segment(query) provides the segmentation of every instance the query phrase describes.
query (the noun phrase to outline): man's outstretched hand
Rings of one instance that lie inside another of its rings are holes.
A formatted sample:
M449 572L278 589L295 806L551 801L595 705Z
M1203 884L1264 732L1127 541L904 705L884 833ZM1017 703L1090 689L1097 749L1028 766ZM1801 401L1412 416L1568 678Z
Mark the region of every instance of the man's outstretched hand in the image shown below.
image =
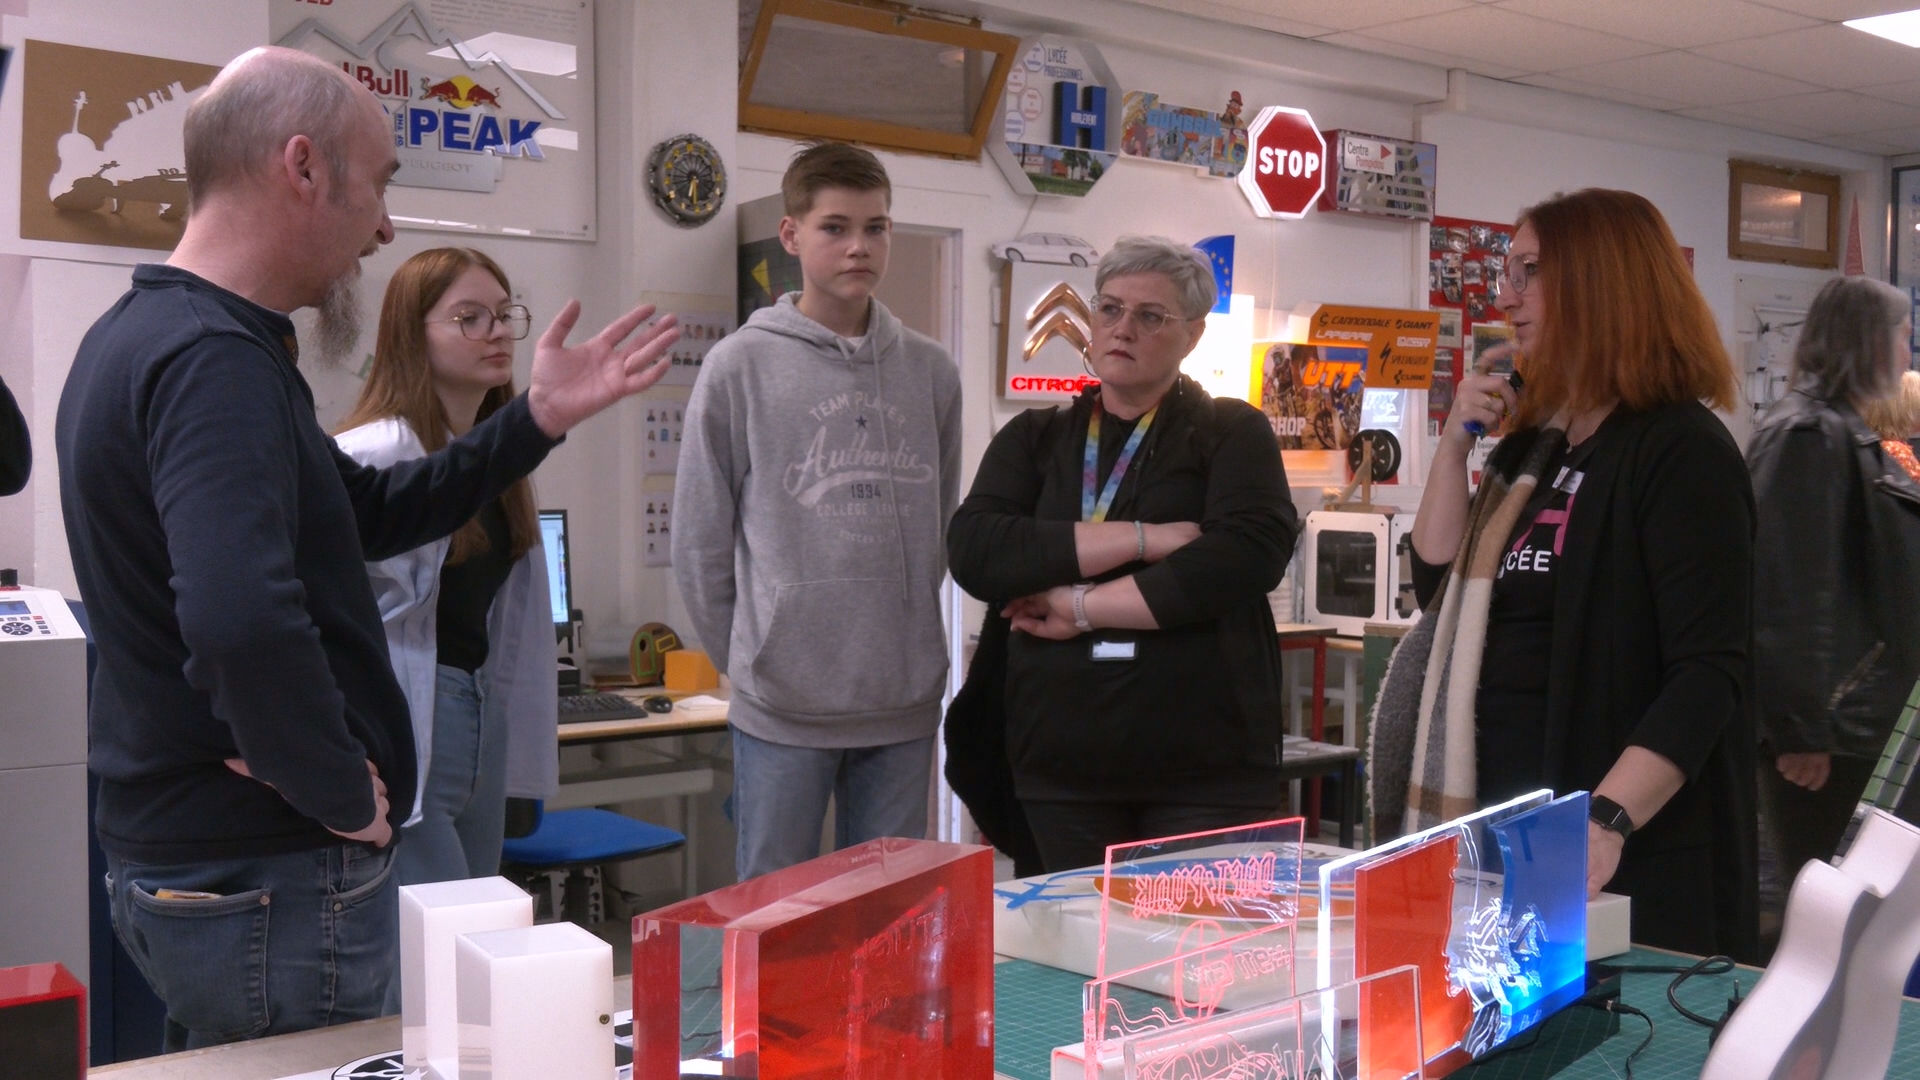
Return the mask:
M679 338L676 319L671 313L644 327L655 311L654 305L643 304L629 311L587 341L571 347L565 343L580 315L580 302L572 299L556 316L536 344L528 395L532 417L544 433L556 440L579 423L625 397L651 387L669 368L669 351Z

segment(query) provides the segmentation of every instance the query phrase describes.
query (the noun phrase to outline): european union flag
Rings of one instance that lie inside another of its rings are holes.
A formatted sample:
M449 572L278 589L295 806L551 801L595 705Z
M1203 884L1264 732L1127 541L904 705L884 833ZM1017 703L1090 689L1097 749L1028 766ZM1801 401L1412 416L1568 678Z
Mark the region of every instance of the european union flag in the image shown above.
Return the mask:
M1192 246L1206 257L1213 270L1217 297L1212 312L1225 314L1230 310L1233 276L1235 237L1231 233L1202 239Z

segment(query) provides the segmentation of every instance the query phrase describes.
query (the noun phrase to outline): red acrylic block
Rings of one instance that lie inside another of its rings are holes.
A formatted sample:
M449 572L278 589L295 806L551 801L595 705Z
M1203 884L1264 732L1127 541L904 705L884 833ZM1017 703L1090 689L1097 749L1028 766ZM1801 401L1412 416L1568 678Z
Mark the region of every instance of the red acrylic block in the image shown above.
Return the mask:
M885 837L636 917L633 930L634 1080L665 1080L681 1076L683 1063L702 1062L701 1071L768 1080L887 1078L986 1080L993 1066L992 856L989 848Z
M40 964L0 969L0 1063L0 1074L45 1080L81 1080L86 1074L86 992L84 987L61 963Z

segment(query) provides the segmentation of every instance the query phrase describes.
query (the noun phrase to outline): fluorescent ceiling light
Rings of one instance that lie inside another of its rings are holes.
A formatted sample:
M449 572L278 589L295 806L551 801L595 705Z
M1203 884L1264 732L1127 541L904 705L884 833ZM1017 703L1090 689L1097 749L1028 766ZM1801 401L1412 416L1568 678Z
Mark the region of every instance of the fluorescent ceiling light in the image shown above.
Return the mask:
M1844 21L1846 26L1911 47L1920 47L1920 9L1916 9L1866 18Z

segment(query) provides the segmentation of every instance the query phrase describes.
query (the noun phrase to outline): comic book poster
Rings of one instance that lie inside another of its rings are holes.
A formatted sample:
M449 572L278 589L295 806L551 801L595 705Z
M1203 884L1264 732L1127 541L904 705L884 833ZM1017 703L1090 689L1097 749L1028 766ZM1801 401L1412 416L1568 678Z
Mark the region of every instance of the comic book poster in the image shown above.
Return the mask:
M1215 177L1234 178L1246 163L1248 140L1240 93L1232 92L1220 112L1163 103L1155 93L1129 90L1123 97L1121 152L1129 156L1196 167Z
M1453 401L1452 389L1473 361L1468 350L1476 327L1486 324L1505 324L1505 317L1494 305L1496 284L1504 273L1514 230L1512 225L1435 216L1429 227L1429 306L1444 315L1432 386L1428 400L1430 432L1436 435Z
M1270 422L1282 450L1344 450L1360 427L1367 349L1272 342L1255 343L1255 367L1260 373L1260 406Z

